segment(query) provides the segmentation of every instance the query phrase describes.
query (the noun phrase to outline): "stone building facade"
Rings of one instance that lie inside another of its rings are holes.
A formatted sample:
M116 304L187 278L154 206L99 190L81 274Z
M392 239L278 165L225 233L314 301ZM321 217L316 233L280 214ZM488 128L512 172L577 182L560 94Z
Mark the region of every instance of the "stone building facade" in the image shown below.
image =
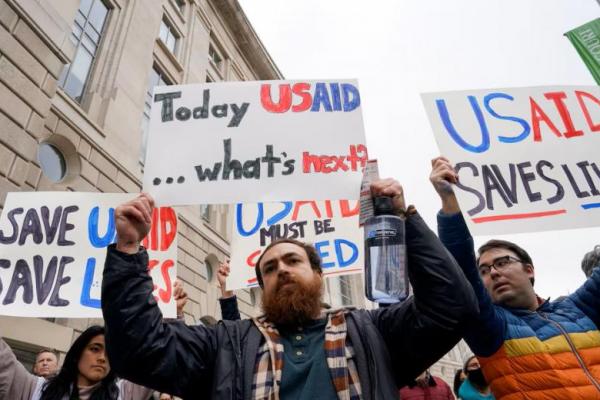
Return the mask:
M216 81L281 79L282 75L263 46L237 2L230 0L0 0L0 205L4 204L6 192L14 191L140 192L143 169L143 150L151 90L154 85ZM179 223L178 276L184 283L190 299L185 310L186 321L193 324L203 315L221 316L217 300L219 293L215 279L216 265L229 255L229 207L223 206L178 207ZM48 319L0 317L2 333L26 363L39 347L55 348L64 353L79 332L95 321L78 319ZM239 307L244 315L254 315L259 306L258 291L238 292Z

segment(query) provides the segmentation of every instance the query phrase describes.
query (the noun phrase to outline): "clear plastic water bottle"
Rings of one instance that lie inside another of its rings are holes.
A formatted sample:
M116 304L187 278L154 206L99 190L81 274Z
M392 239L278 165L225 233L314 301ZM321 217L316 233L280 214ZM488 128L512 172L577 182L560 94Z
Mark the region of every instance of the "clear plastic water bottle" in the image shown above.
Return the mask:
M392 198L382 196L374 198L374 216L367 219L364 224L365 242L365 285L366 297L371 301L388 304L404 300L409 294L409 284L406 262L405 224L404 220L394 214Z

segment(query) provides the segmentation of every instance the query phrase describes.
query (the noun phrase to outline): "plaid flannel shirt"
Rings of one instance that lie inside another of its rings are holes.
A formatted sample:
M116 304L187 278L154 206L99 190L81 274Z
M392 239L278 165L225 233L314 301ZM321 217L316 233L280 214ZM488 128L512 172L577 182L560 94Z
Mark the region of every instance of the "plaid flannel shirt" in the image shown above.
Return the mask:
M326 313L321 317L327 317L327 324L325 330L325 341L324 348L331 378L339 400L361 400L361 387L354 359L354 353L351 343L346 341L347 331L345 316L346 310L338 310ZM279 388L281 380L283 366L284 348L277 328L263 317L253 318L255 324L262 334L265 340L264 344L260 347L256 359L254 373L254 379L252 387L252 398L256 400L279 400Z

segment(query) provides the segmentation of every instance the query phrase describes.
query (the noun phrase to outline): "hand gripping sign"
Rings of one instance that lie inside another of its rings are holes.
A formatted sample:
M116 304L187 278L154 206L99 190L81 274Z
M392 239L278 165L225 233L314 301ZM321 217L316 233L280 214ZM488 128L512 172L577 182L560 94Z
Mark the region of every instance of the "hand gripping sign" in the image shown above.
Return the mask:
M217 204L316 199L358 199L362 170L367 160L359 90L356 81L290 81L232 82L156 87L154 92L144 176L144 190L152 195L157 203L161 205Z
M19 192L8 194L0 220L0 314L15 316L40 317L101 318L100 290L107 245L116 241L114 210L118 205L134 198L135 194L81 193L65 192ZM142 244L148 249L149 259L148 271L154 283L154 296L164 316L174 318L176 313L172 290L176 276L177 254L177 217L172 207L154 208L151 231Z
M529 88L481 90L422 94L422 96L441 154L452 160L459 175L459 182L454 189L472 234L490 235L598 226L600 222L600 87L533 87Z

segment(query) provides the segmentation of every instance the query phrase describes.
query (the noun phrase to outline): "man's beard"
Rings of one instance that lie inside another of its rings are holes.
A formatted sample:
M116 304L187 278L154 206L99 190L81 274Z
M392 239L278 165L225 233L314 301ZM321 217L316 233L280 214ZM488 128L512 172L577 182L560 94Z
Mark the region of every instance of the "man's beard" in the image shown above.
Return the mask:
M321 309L321 299L323 288L323 284L321 276L315 273L312 280L308 283L297 281L288 274L284 273L278 277L278 280L274 289L268 292L264 291L262 298L262 309L268 321L276 325L291 326L301 326L318 317Z

